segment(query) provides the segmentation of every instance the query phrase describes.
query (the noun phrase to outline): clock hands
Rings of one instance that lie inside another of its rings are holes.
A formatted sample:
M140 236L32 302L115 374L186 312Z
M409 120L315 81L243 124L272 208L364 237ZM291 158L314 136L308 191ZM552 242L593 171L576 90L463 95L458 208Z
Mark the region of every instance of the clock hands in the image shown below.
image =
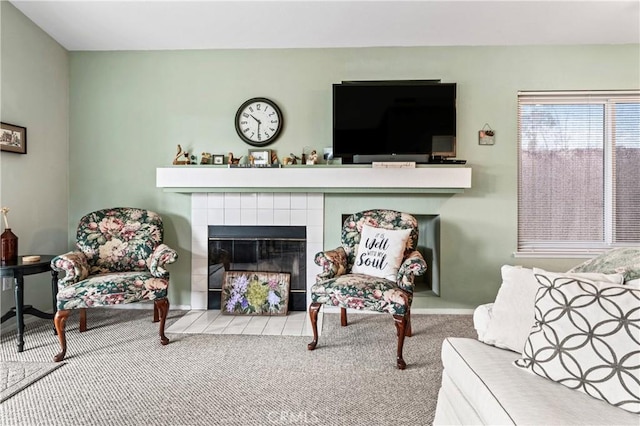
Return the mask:
M258 125L262 124L260 123L262 122L258 119L252 114L250 114L251 117L258 122Z

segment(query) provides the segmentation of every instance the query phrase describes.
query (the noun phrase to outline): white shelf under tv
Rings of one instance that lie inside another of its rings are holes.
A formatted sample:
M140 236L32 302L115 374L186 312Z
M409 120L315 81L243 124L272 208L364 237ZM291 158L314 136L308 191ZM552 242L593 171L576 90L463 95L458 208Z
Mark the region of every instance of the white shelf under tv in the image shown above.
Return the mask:
M280 168L229 168L225 166L186 165L161 167L156 169L156 186L168 192L300 192L345 193L459 193L471 187L472 168L467 165L419 165L414 168L373 168L369 165L330 165L288 166Z

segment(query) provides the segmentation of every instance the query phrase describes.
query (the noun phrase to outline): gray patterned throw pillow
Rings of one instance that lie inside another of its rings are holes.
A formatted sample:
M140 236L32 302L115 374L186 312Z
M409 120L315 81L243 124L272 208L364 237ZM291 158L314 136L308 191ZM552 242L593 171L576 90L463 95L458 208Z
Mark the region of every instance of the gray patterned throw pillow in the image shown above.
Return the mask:
M640 278L640 247L622 247L614 249L608 251L573 268L569 272L598 272L607 274L620 273L626 277L624 282Z
M522 358L515 361L516 365L531 372L631 412L640 414L640 289L580 279L569 276L536 270L536 277L541 286L537 294L535 305L535 323L524 347Z

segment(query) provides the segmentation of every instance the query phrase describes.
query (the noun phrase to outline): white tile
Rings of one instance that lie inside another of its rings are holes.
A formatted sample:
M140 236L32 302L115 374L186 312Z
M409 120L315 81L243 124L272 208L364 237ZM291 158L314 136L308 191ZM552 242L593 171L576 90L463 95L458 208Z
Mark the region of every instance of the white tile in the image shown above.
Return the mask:
M274 209L290 209L291 203L290 198L291 200L291 194L289 193L274 193L273 197L274 201Z
M257 205L258 209L271 209L271 211L274 207L274 194L272 193L259 193L258 196L257 201Z
M307 252L309 256L313 256L318 252L324 250L323 247L323 243L317 242L311 242L307 241Z
M269 319L261 335L281 335L286 321L286 316L273 316L268 318Z
M291 223L291 217L290 210L286 209L274 209L273 213L274 215L274 225L290 225Z
M200 256L192 256L191 262L192 266L192 274L203 275L208 275L208 259L204 257Z
M220 208L215 208L213 209L208 209L207 212L207 225L224 225L224 209Z
M269 317L263 316L253 316L243 331L243 334L248 335L261 335L268 321Z
M192 276L192 291L203 292L207 293L208 289L208 275L204 274L199 274L193 273Z
M231 334L256 335L274 335L309 336L313 335L308 313L295 311L281 317L257 316L239 316L224 315L218 310L208 310L192 310L169 327L166 332L173 333ZM323 320L323 311L318 314L318 331L321 335Z
M201 316L197 318L187 330L186 332L191 333L202 333L208 327L219 315L219 310L205 310Z
M167 333L183 333L193 324L195 320L199 318L205 311L201 310L192 310L188 312L169 327L166 330Z
M291 210L290 213L290 225L295 226L303 226L307 224L307 214L306 210Z
M324 194L322 193L307 193L307 208L310 209L324 210Z
M224 196L224 208L227 209L239 209L241 206L241 194L239 193L225 193Z
M257 225L257 210L256 208L252 208L246 209L244 208L240 210L240 224L243 225Z
M203 256L208 252L208 241L207 226L206 225L202 226L192 226L192 238L191 247L192 253L196 255Z
M191 224L194 225L207 225L207 209L192 209L191 220Z
M225 203L224 202L225 200L224 193L208 193L207 196L207 207L210 209L220 209L224 208Z
M191 208L194 209L202 209L207 207L207 194L205 193L192 193L191 200Z
M224 330L230 323L234 317L229 315L225 315L219 314L201 333L208 334L222 334Z
M307 244L312 243L323 243L323 236L324 230L322 226L314 226L306 225L306 236Z
M324 214L322 210L314 209L310 209L308 210L307 211L307 223L308 225L319 226L324 226Z
M225 209L224 216L224 225L241 225L241 209L237 208L236 209L228 208L230 209Z
M256 209L257 207L257 194L255 193L242 193L241 196L241 201L240 208L244 210L245 209Z
M222 332L221 334L243 334L244 329L246 328L250 321L251 317L249 316L233 316L231 322L227 326Z
M304 326L305 318L304 312L292 312L287 315L287 319L282 331L282 335L293 336L302 336L302 331Z
M274 225L274 213L273 209L260 209L260 207L257 211L257 225Z
M305 193L292 193L290 194L291 204L291 210L295 209L300 210L300 209L305 210L307 209L307 194Z
M207 291L196 291L192 289L191 292L191 309L207 309Z

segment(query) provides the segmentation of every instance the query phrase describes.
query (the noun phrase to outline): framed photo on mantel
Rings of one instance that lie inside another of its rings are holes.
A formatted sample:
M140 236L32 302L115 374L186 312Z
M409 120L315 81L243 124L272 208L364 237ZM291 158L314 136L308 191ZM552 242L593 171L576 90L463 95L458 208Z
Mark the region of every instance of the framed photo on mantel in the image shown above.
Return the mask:
M24 127L6 123L0 123L0 146L1 150L21 154L27 154L26 147L26 128Z

